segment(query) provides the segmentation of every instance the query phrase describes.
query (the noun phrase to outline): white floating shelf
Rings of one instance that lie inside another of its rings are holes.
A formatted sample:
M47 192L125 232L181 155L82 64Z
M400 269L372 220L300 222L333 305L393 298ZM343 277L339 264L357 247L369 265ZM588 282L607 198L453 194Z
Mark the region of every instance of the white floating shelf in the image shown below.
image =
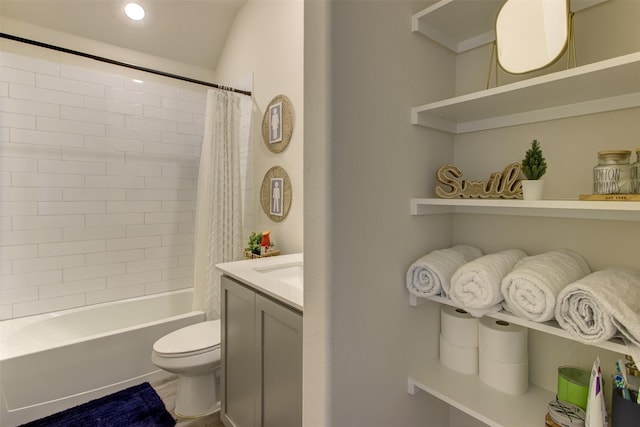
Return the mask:
M640 221L640 202L634 201L592 201L570 200L544 200L534 201L499 199L455 199L423 198L410 200L410 215L423 215L455 213L531 216L565 218L611 220Z
M496 16L504 0L470 1L442 0L412 16L412 31L420 33L446 47L456 53L460 53L491 42L496 38L493 26Z
M503 311L496 313L487 315L487 317L505 321L525 327L529 329L535 330L577 342L575 338L569 334L569 332L561 328L555 320L542 323L532 321L518 317L510 313ZM605 342L594 344L588 344L591 346L611 351L622 354L628 354L629 352L626 346L620 338L615 338ZM451 299L438 296L427 298L421 298L411 295L410 301L410 305L419 305L424 302L431 301L459 308L450 300Z
M636 107L640 105L640 51L630 54L509 84L412 108L411 113L411 124L424 126L455 134L464 133L577 116Z
M505 0L442 0L413 15L412 20L412 31L420 33L446 47L456 53L461 53L492 42L495 38L494 22L498 12ZM576 12L601 3L607 0L571 0L572 11Z
M435 360L419 371L409 376L408 381L408 394L414 394L416 389L420 389L440 399L492 427L538 427L543 425L549 402L555 399L555 392L530 384L528 392L524 395L514 396L499 391L483 383L477 375L461 374L442 365L439 360Z

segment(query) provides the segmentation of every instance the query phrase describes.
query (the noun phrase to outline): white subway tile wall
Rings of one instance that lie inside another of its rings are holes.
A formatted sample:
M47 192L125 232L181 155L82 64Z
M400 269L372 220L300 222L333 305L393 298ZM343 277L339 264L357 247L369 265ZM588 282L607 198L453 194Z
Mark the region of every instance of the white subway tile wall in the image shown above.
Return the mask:
M194 215L200 150L204 125L206 88L189 90L168 83L143 82L119 75L0 51L0 229L0 320L179 289L193 287L193 259ZM241 142L244 236L252 231L252 207L250 134L251 100L247 96L243 103Z

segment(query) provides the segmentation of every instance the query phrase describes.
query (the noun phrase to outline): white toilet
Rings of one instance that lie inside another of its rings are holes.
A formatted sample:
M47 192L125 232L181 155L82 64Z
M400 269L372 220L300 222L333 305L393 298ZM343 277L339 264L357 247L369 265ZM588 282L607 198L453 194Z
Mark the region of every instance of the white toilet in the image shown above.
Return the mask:
M152 362L158 367L170 372L178 374L178 380L175 411L176 415L186 418L193 418L203 416L219 409L219 374L221 350L220 345L220 320L213 320L194 324L174 331L157 340L153 345Z

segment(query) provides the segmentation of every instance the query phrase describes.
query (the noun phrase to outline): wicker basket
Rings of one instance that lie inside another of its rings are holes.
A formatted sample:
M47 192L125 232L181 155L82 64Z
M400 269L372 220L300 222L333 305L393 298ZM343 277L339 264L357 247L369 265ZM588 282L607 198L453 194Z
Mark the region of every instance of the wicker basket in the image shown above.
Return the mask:
M263 255L260 255L252 253L248 248L245 248L244 253L244 258L247 259L255 259L269 257L280 255L280 251L278 250L273 250Z

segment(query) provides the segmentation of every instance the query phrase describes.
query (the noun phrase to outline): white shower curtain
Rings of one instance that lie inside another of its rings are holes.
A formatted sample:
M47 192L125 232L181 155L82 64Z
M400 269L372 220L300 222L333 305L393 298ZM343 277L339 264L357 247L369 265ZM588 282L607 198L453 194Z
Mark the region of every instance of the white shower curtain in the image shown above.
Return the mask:
M235 93L218 89L209 89L207 95L204 135L201 152L197 191L194 246L194 282L195 288L194 309L206 311L208 320L218 319L220 315L220 276L214 267L218 263L241 259L243 248L241 233L242 227L240 167L239 148L240 118L240 95Z

